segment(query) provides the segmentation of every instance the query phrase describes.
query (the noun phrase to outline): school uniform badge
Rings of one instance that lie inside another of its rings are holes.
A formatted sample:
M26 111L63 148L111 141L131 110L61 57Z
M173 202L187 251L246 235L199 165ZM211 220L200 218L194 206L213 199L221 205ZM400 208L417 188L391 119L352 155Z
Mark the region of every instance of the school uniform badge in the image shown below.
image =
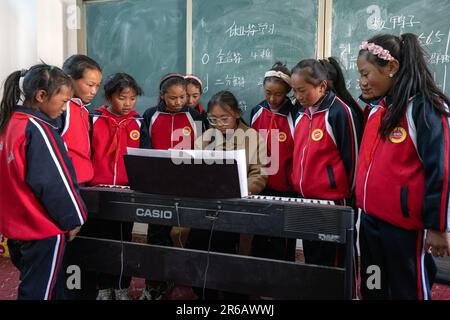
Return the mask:
M188 136L191 134L192 130L189 126L186 126L182 129L183 135Z
M392 143L396 143L397 144L402 142L406 139L407 135L407 133L405 129L401 127L397 127L390 133L389 138L389 139Z
M316 141L320 141L323 137L323 131L320 129L315 129L311 134L311 136L312 140L318 142Z
M280 130L278 137L279 142L285 142L287 139L287 134L285 132L281 131Z
M129 135L131 139L135 141L139 140L140 136L140 132L137 130L132 130Z

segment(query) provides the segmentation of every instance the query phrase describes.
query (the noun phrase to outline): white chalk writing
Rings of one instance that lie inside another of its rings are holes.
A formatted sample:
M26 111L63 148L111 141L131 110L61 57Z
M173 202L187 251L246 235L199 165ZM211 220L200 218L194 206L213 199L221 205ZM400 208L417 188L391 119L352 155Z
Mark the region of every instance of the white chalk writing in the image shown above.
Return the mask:
M260 23L254 24L250 23L246 25L237 25L235 21L233 23L225 32L229 37L252 37L258 35L263 35L267 34L269 35L273 35L275 31L275 24L264 23Z

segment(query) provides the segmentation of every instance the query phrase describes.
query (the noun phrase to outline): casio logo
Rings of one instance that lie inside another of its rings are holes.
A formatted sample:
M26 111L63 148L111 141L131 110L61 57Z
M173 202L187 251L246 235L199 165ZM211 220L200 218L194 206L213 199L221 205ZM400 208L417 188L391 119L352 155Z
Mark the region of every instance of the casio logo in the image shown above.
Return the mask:
M340 240L340 236L336 235L324 234L318 234L318 236L319 240L333 242L338 242Z
M136 215L140 217L148 217L166 219L172 219L173 215L172 211L168 210L151 209L137 208L136 211Z

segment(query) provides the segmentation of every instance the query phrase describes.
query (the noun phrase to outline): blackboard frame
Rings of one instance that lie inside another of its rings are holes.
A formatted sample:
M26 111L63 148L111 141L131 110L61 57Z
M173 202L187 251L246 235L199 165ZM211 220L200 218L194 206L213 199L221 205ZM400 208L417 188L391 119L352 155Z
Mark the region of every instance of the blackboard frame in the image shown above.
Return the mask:
M186 70L176 70L176 71L188 73L193 73L193 53L192 44L193 40L192 19L193 21L192 13L193 1L199 1L197 0L179 0L186 2L186 50L185 54L186 60ZM317 23L316 32L317 30L316 39L316 43L314 47L314 52L316 53L317 59L323 57L324 49L326 45L326 37L324 37L325 19L325 9L327 0L310 0L317 4L317 15L316 19ZM121 1L119 0L77 0L77 3L82 7L81 14L81 29L77 32L78 44L78 52L82 54L88 54L87 42L88 36L86 30L86 8L88 4ZM248 106L248 110L245 114L247 118L253 106ZM265 99L264 98L262 90L261 91L261 100ZM206 105L207 101L203 99L202 102ZM137 112L143 112L143 110L138 109ZM275 61L271 61L268 65L270 65ZM292 67L290 64L288 67ZM105 73L104 76L108 76Z

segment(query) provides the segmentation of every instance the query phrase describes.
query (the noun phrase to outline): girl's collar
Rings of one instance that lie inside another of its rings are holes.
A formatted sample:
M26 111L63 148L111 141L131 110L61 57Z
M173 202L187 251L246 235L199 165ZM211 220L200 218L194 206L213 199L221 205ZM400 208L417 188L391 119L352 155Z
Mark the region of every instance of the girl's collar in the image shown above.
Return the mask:
M311 107L316 107L318 106L317 110L314 111L316 112L320 112L328 109L332 105L335 100L336 96L334 92L330 90L326 93L324 97L320 100L313 106ZM299 112L305 113L307 109L308 111L310 107L306 107L302 106L298 101L296 102L300 107Z
M37 118L42 121L48 124L55 129L58 129L58 126L56 122L56 119L52 119L50 118L45 114L38 110L34 109L31 107L26 107L21 105L17 105L14 111L22 113L31 115L32 117Z
M286 99L281 107L277 110L276 111L272 110L267 100L264 100L260 105L264 108L272 112L272 113L281 114L286 116L291 112L293 105L291 101L287 96Z

